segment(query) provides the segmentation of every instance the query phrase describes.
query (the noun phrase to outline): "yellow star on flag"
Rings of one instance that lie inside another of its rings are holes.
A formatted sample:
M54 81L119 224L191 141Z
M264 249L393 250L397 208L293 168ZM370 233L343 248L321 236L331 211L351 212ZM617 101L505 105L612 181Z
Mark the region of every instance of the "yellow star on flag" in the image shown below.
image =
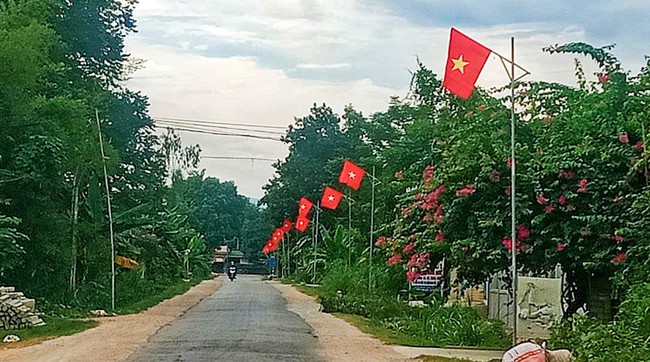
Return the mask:
M454 70L458 70L462 73L460 74L464 74L464 67L471 63L467 62L466 63L463 59L463 55L461 55L456 59L452 59L453 65L452 71Z

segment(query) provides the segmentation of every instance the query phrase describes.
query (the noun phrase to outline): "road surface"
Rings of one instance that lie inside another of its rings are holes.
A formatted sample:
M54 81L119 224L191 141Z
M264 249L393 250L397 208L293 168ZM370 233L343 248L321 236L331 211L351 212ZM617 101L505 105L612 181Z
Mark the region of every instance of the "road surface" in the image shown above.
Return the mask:
M275 288L261 281L259 276L240 275L233 283L226 279L220 290L191 309L183 316L161 329L149 339L147 344L139 348L127 360L136 362L147 361L226 361L318 361L322 360L318 352L317 340L314 336L312 328L297 315L286 309L286 301Z

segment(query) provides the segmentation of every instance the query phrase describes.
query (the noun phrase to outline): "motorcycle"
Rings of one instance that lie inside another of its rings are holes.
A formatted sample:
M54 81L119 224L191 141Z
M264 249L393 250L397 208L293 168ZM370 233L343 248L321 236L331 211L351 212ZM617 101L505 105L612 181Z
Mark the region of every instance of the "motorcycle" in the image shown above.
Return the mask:
M236 277L237 272L237 268L234 266L230 266L228 267L228 271L227 273L229 278L232 283Z

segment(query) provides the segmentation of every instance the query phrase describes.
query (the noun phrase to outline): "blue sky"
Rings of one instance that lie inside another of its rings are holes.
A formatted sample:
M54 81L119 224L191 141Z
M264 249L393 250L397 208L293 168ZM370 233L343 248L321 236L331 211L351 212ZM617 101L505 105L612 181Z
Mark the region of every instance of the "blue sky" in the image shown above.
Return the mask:
M636 72L644 63L644 54L650 54L650 43L645 40L650 33L650 23L645 19L650 12L650 1L556 1L489 1L473 0L441 1L263 0L141 0L134 15L140 32L127 38L127 49L133 57L146 59L145 67L134 74L128 85L150 96L152 115L159 117L189 118L286 126L297 116L305 115L312 104L325 102L340 112L346 104L352 104L366 114L384 110L391 95L405 96L410 79L409 71L416 68L416 56L427 66L438 72L444 66L449 28L454 26L495 51L508 55L509 37L516 37L518 63L532 71L531 79L574 84L573 56L544 54L540 49L551 44L582 41L598 46L616 43L615 53L626 68ZM241 164L230 161L203 161L202 165L212 177L235 180L242 194L258 197L262 195L261 186L274 174L270 164ZM202 144L205 155L238 155L283 158L287 151L283 144L260 141L219 138L186 134L183 141ZM503 85L507 82L499 62L492 57L477 83L482 86ZM597 71L588 60L582 58L588 74Z

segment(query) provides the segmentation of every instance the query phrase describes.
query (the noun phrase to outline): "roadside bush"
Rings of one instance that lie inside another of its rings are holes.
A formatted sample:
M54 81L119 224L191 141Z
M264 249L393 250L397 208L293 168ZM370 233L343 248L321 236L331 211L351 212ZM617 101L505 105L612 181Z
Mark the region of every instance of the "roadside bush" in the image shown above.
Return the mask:
M578 361L606 362L611 361L650 361L650 283L643 283L632 288L627 298L621 305L616 320L610 323L602 323L585 315L577 314L562 323L552 331L551 344L552 348L567 348L572 350Z

